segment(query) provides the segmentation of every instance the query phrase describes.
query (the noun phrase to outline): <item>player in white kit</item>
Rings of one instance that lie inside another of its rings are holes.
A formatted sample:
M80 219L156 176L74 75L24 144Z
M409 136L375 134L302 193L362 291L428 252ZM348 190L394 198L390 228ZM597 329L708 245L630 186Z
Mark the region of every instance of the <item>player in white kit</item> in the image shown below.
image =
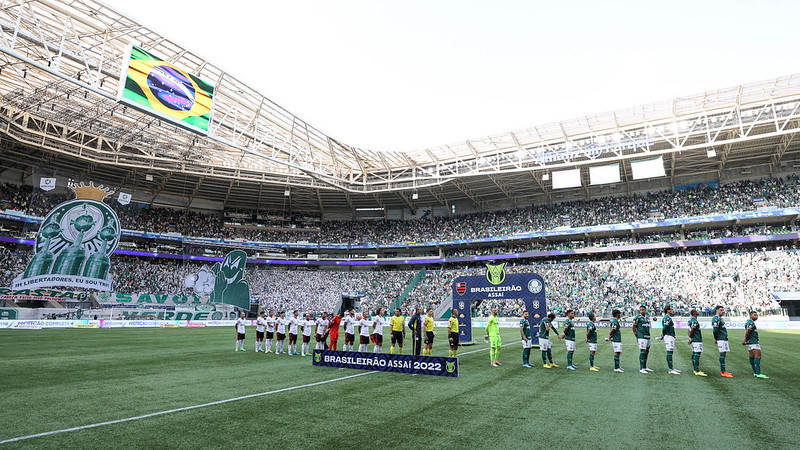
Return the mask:
M354 309L350 309L349 314L345 316L342 320L344 324L345 328L345 341L343 347L343 351L353 351L353 347L355 331L355 327L357 320L355 317Z
M310 314L305 314L304 318L301 322L302 327L303 331L301 352L301 356L306 356L310 355L310 341L312 333L315 323L311 318Z
M358 321L358 325L360 329L360 343L358 349L359 352L367 352L370 339L369 329L372 324L368 317L368 312L362 312L362 318Z
M256 321L257 331L256 329L256 334L255 351L258 352L263 351L264 333L265 332L266 320L265 312L262 311Z
M300 321L299 316L298 318L299 313L296 309L294 312L293 310L293 316L289 320L289 348L288 355L297 355L296 343L297 339L298 332L298 328Z
M316 329L315 336L316 342L315 349L320 350L325 350L325 338L330 322L328 318L327 312L323 312L321 318L316 319Z
M285 354L285 349L286 327L288 320L285 316L285 312L281 312L279 317L276 321L277 343L276 354Z
M236 351L245 351L244 345L245 335L245 324L246 326L245 314L246 313L242 312L237 320L236 319L235 327L237 331Z
M383 329L388 321L383 317L384 308L378 308L377 313L373 321L373 342L375 343L373 351L377 353L382 353L383 333Z
M277 322L276 317L275 319L274 311L270 310L268 316L265 320L266 339L265 340L265 353L272 353L272 343L274 336L275 329Z

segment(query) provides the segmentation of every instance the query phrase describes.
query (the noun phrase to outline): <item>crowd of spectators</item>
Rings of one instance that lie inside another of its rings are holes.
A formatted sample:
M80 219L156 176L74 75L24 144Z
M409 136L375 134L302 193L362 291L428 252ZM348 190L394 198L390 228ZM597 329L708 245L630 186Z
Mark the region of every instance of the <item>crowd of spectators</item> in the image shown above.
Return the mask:
M321 310L332 309L344 293L364 294L365 306L386 306L393 303L416 272L402 271L333 271L311 270L278 270L266 267L258 267L248 266L245 272L245 278L248 282L252 299L259 302L264 308L279 310L292 310L314 306ZM194 292L183 285L186 276L199 270L201 265L172 262L149 263L141 259L129 258L119 258L112 266L112 275L114 279L114 288L117 292L136 293L174 293L191 294Z
M317 310L332 310L344 293L362 296L362 306L371 309L379 306L391 307L417 272L413 271L371 271L278 270L262 266L247 266L245 276L250 288L252 301L258 301L265 309L288 310L310 308ZM194 294L192 290L184 286L186 276L199 270L201 265L155 259L145 259L125 257L114 257L112 261L111 275L113 280L112 289L116 292L125 293ZM9 287L12 280L24 271L31 256L29 251L0 247L0 287Z
M358 244L395 243L510 236L518 233L551 230L569 223L572 227L645 220L656 216L668 218L753 210L758 206L791 207L800 205L797 176L730 183L719 187L698 186L692 189L543 205L505 211L401 221L317 221L308 216L288 214L283 222L279 212L230 211L226 214L146 207L136 204L122 206L112 198L105 200L116 210L125 228L183 235L270 241L308 241ZM658 310L670 303L680 315L695 307L708 315L715 304L723 304L736 316L751 308L769 314L779 310L769 294L774 291L800 291L800 253L791 249L747 252L724 252L707 255L672 255L655 258L507 265L509 273L531 271L544 276L549 309L559 313L572 308L581 316L593 312L606 318L614 307L622 310L625 315L632 315L642 302ZM363 293L363 307L391 306L415 276L415 271L275 270L268 266L248 267L246 274L253 298L270 310L332 309L343 293ZM450 249L445 256L460 256L578 248L586 245L607 246L686 239L708 239L741 235L791 232L787 226L732 226L727 228L664 233L640 236L524 243L491 247ZM118 292L141 293L191 293L184 285L185 277L202 267L198 264L152 259L119 257L112 258L113 289ZM430 271L411 291L404 306L436 307L448 298L456 276L483 274L483 267ZM0 186L0 210L11 209L42 217L57 204L73 197L63 193L45 192L35 188L4 184ZM24 270L31 253L19 247L0 247L0 286L10 286L11 280ZM499 306L503 315L520 315L524 306L518 301L495 302L485 301L474 313L485 316L491 306ZM247 217L269 224L281 224L281 229L246 227ZM207 248L184 248L184 253L205 254ZM294 232L285 230L301 224Z
M693 188L636 195L564 202L551 205L534 205L518 209L441 217L430 216L416 220L365 220L317 222L316 218L289 212L238 210L199 212L182 209L147 207L135 204L123 207L110 197L105 200L117 210L124 228L163 233L170 232L193 236L273 242L293 242L302 241L353 244L380 244L469 239L515 235L521 233L551 230L568 224L572 227L644 221L657 217L671 218L754 210L759 206L791 207L800 205L797 175L787 177L742 181L712 187L700 185ZM68 198L65 194L46 193L37 189L6 184L0 187L0 208L14 209L38 216L46 214L54 205ZM654 240L664 240L664 236L654 236Z
M731 252L707 255L685 255L608 261L562 262L505 266L508 273L534 272L540 274L545 280L548 309L562 315L568 309L574 309L579 317L592 312L603 317L609 317L612 309L620 309L626 317L634 315L642 302L658 312L668 304L672 305L678 314L686 315L695 307L704 315L710 315L717 304L725 305L732 315L742 315L751 308L766 314L780 313L780 308L771 296L772 292L800 290L800 251L775 251ZM448 299L452 291L452 283L458 276L483 275L485 267L477 267L457 270L430 271L422 281L413 289L406 302L406 307L435 307ZM475 314L486 317L491 307L498 306L503 315L520 316L524 309L523 301L516 300L495 302L488 300L480 304Z
M741 315L751 308L766 314L779 313L778 305L771 297L772 292L800 290L800 250L770 250L746 252L727 252L704 255L680 255L651 258L573 262L553 262L521 265L507 264L507 273L534 272L545 278L548 309L560 314L573 308L580 317L592 312L607 318L612 308L619 308L627 317L635 314L637 306L643 303L658 311L670 303L681 316L696 308L709 315L716 304L722 304L734 315ZM415 276L415 271L276 270L266 266L248 267L246 274L252 297L265 308L279 310L306 309L331 310L345 292L362 295L363 308L391 307ZM183 285L186 275L197 271L202 265L122 257L112 259L113 289L118 292L137 293L193 293ZM464 275L483 275L485 268L481 267L427 271L424 278L412 289L404 305L406 309L418 306L434 308L448 299L454 278ZM12 279L24 270L31 252L0 247L0 286L9 286ZM499 306L503 315L520 316L524 306L521 301L492 302L487 300L477 307L476 315L486 315L491 306Z

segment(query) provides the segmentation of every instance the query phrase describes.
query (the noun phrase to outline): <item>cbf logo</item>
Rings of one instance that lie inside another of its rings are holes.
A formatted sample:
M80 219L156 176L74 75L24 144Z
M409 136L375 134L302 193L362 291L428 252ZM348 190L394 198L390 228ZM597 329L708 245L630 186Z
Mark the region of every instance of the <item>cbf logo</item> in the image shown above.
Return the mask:
M103 186L95 187L91 182L88 187L82 183L77 186L71 186L77 198L60 204L47 214L39 229L34 250L34 254L25 271L12 281L12 289L25 289L55 286L72 286L107 291L111 290L110 267L110 256L118 245L120 234L120 223L115 211L101 201L112 192Z
M498 285L503 283L506 277L506 273L504 267L506 263L501 263L503 264L495 265L487 264L486 278L489 283L493 285Z
M542 285L541 281L535 278L530 280L527 286L528 290L532 293L537 294L542 291Z
M459 307L458 309L462 311L465 309L465 303L464 301L460 301L459 303Z

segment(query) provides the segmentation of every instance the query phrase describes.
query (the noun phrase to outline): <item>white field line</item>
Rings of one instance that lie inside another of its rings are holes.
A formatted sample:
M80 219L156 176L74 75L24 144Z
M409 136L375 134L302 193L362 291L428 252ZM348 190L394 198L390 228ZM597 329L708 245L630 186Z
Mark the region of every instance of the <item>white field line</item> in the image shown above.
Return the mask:
M0 441L0 445L6 444L42 437L58 434L88 429L145 419L168 414L198 409L243 400L258 397L281 393L294 390L317 386L367 375L381 372L375 371L369 371L361 373L313 383L295 386L237 397L211 402L190 406L155 412L137 416L68 428L12 438ZM488 348L479 349L467 352L461 354L462 356L482 351L488 350Z

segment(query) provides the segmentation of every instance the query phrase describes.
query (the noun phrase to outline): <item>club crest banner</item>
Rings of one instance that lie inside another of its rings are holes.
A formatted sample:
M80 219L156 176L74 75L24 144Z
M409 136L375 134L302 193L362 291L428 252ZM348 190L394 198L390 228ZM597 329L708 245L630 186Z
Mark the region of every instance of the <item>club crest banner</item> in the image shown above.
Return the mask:
M50 211L41 223L34 247L34 254L24 272L12 280L11 289L16 290L63 286L76 287L100 291L111 291L112 283L110 272L110 257L118 245L121 231L120 223L115 211L101 201L111 193L108 188L82 184L71 187L77 198L58 205Z

